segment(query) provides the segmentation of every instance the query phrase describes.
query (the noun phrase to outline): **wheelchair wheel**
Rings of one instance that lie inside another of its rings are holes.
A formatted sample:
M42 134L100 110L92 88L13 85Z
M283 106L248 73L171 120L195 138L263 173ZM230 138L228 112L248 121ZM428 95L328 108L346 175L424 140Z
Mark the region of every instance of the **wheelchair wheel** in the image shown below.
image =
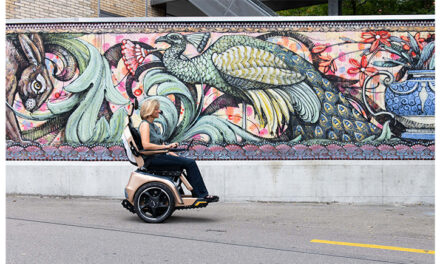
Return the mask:
M151 223L160 223L164 221L174 212L175 204L175 199L173 195L171 190L164 184L156 182L152 182L144 185L139 188L136 192L134 199L134 207L135 211L140 218L146 222Z

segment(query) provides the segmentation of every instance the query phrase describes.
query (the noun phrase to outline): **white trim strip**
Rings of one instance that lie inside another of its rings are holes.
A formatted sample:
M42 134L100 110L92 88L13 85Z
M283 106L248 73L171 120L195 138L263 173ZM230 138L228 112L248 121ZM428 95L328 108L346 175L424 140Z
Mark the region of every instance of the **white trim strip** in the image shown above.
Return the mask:
M149 22L203 22L255 22L323 22L348 21L352 22L381 21L430 20L435 21L435 15L390 15L388 16L298 16L258 17L120 17L116 18L112 17L108 18L56 18L34 19L7 19L5 24L26 24L39 23L43 24L52 23L99 23L103 22L107 23L142 22L148 23Z

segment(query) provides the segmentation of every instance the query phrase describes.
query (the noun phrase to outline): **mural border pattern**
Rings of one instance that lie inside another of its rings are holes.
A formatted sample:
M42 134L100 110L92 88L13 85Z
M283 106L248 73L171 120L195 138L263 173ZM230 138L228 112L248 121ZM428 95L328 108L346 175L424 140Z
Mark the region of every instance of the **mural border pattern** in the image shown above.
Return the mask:
M182 153L182 156L199 160L414 160L435 160L435 145L419 143L412 145L414 146L383 144L376 145L370 144L338 144L332 143L327 145L319 144L308 145L300 144L293 145L281 144L277 145L271 144L263 144L231 145L221 146L217 145L209 146L201 144L191 147L189 151ZM91 146L75 146L63 145L58 147L48 146L38 146L32 145L25 147L15 144L7 147L6 160L26 160L75 161L128 161L123 145L105 146L101 145Z
M52 33L61 33L66 32L73 33L77 32L98 33L113 33L117 32L126 33L136 33L140 32L147 33L158 33L174 31L187 32L206 32L215 30L217 32L236 32L245 30L246 32L253 33L272 31L284 31L288 30L301 31L335 32L355 30L363 31L367 31L374 28L374 30L402 30L415 31L423 29L435 30L435 23L434 19L428 19L424 20L386 21L317 21L304 21L290 22L286 21L274 22L261 22L257 23L247 22L204 22L200 23L190 22L110 22L97 22L57 23L19 23L6 25L6 33L18 33L39 32L44 31Z

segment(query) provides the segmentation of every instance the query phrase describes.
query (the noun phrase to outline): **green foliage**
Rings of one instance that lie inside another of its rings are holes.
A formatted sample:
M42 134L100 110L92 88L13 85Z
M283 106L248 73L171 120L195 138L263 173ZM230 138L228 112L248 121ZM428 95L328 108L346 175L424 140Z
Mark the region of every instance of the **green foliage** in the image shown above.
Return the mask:
M98 115L104 99L115 104L121 105L125 105L129 103L116 89L112 84L110 68L106 60L98 51L95 47L85 41L79 40L87 49L90 56L87 66L79 77L67 86L66 85L65 90L73 94L70 98L58 103L48 103L49 110L54 114L61 114L76 108L69 117L66 127L66 141L70 144L80 144L84 143L88 144L101 143L114 143L119 141L121 136L126 114L125 109L121 107L111 116L110 123L102 116L98 121Z
M283 10L276 12L281 16L327 16L328 12L328 4L322 4L320 5L315 5L307 7L296 8L296 9Z
M363 0L343 0L343 15L393 15L416 14L435 14L435 9L434 0L371 0L367 1Z
M357 0L342 0L342 15L395 15L418 14L435 14L435 0ZM282 16L326 16L328 13L328 4L321 4L307 7L278 11L277 13Z

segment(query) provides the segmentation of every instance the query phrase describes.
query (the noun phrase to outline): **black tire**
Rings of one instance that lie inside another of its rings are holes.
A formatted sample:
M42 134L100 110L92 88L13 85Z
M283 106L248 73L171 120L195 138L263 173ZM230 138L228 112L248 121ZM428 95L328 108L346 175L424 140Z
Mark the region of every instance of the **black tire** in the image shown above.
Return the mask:
M142 186L136 191L134 199L134 209L137 215L144 221L148 223L160 223L164 221L174 212L175 206L175 199L172 192L169 187L162 183L156 182L150 182Z

